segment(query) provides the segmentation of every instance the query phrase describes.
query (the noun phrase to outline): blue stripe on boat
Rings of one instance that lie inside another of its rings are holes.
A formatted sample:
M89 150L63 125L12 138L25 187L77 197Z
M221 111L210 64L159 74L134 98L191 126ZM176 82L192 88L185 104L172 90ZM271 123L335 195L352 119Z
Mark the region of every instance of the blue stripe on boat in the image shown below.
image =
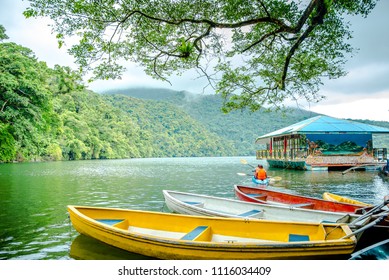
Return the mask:
M305 235L293 234L289 234L289 242L294 242L305 241L309 241L309 236Z
M247 212L240 214L237 216L245 217L252 216L261 212L262 211L258 210L252 209L254 210L251 210Z
M208 228L208 226L198 226L190 232L185 235L180 239L183 240L192 240L196 238L198 236Z
M112 226L124 220L125 219L96 219L96 221Z

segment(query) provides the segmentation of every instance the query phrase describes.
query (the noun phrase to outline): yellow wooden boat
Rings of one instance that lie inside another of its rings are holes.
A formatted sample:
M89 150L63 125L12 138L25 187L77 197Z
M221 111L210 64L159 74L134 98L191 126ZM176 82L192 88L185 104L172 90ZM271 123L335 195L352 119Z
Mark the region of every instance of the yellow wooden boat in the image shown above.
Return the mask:
M345 197L331 193L327 192L324 192L323 195L323 199L326 200L336 202L346 203L351 204L360 205L365 207L369 207L373 206L372 204L368 204L360 201Z
M290 222L251 220L234 218L209 217L124 209L78 206L68 206L71 221L75 229L80 233L89 236L116 247L135 253L160 259L240 259L244 260L255 259L298 259L323 258L335 255L350 255L355 248L357 241L347 224Z

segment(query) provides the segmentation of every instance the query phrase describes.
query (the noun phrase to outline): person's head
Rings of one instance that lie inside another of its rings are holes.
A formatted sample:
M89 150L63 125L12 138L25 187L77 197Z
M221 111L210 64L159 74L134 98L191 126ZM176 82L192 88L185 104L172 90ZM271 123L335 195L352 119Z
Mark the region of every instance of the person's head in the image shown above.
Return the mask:
M259 164L258 166L259 168L263 168L263 166Z

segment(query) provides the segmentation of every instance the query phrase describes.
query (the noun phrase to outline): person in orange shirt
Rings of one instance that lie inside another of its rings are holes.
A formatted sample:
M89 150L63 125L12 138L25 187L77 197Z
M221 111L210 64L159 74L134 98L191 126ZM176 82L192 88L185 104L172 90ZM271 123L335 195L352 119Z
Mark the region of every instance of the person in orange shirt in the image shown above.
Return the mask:
M254 175L255 179L260 180L265 180L267 178L267 174L265 169L264 169L262 165L257 165L259 166L255 169L255 173Z

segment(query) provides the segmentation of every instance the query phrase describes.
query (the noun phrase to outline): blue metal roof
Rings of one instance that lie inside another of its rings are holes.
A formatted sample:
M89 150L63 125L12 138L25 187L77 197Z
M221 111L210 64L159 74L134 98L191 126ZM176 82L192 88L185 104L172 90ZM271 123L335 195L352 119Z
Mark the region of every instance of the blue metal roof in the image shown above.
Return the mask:
M294 134L310 134L333 133L355 133L362 134L385 133L389 133L389 129L372 125L341 119L334 118L326 116L318 116L305 120L289 126L267 134L259 137L258 136L257 140L279 136Z

